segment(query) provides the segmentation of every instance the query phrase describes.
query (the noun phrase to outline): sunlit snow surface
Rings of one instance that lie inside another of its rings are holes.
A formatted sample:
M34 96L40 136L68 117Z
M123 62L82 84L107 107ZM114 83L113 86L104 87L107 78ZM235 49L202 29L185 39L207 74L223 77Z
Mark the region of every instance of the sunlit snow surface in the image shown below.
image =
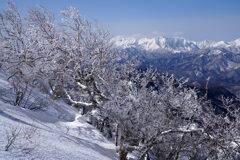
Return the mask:
M117 156L114 145L104 137L102 135L99 131L85 121L83 117L73 108L60 101L53 101L46 111L31 111L27 109L23 109L0 101L0 160L24 160L28 159L51 160L113 160L117 159ZM10 147L10 151L4 151L7 141L6 135L15 129L20 130L20 134L16 139L13 147ZM24 136L23 132L29 131L33 128L37 128L33 137L29 141L23 138ZM0 81L0 87L10 87L6 81L4 81L1 74ZM34 148L30 153L26 153L25 149Z

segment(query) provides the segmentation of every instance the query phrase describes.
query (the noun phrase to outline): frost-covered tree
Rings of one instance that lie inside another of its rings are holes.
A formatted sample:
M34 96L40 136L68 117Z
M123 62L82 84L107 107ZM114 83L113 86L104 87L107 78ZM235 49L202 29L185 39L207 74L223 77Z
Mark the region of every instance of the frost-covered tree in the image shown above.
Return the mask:
M110 37L108 32L89 22L82 17L75 8L71 7L66 10L61 12L63 17L62 22L57 26L52 22L50 20L49 14L38 10L30 10L30 23L34 28L33 30L38 32L39 38L42 42L40 48L44 47L43 51L51 54L50 58L52 69L45 72L49 74L49 77L53 77L48 79L50 88L53 93L65 98L72 104L79 107L88 108L96 108L101 103L107 99L106 92L110 77L111 65L114 60L114 55L111 51Z
M114 99L108 103L107 109L111 108L111 112L115 114L114 118L115 118L118 124L120 135L120 146L119 150L121 158L126 157L127 153L138 149L140 158L143 158L149 150L170 135L175 135L188 134L202 131L201 129L195 128L191 130L188 128L194 124L193 117L199 115L200 105L195 92L193 89L185 89L182 82L177 83L173 77L161 76L151 69L140 74L131 74L129 80L125 80L118 84L115 90ZM179 85L176 87L173 85ZM159 83L163 84L157 85Z
M63 18L60 24L55 22L54 15L42 7L38 9L29 9L29 13L27 18L22 18L14 5L9 3L9 8L2 11L0 15L1 25L0 37L2 42L1 45L2 50L1 54L2 68L7 70L11 73L10 78L19 76L26 81L30 81L34 85L39 85L39 87L43 87L56 97L63 97L76 106L89 108L93 108L108 98L105 95L107 84L106 78L110 77L110 67L115 55L110 50L111 44L109 41L110 37L108 32L91 23L81 16L75 8L71 7L66 10L61 12Z
M203 158L215 159L236 159L239 154L239 129L237 126L240 121L236 119L233 121L229 120L232 116L235 118L239 117L239 113L236 109L233 114L229 109L229 116L225 117L215 115L210 102L203 97L199 97L196 89L192 88L186 86L186 82L177 79L172 76L164 75L160 75L150 68L148 71L139 73L140 72L133 72L116 86L113 98L104 106L118 125L117 132L119 143L118 142L120 159L126 159L127 153L134 151L138 151L138 155L139 159L143 159L146 155L151 154L156 156L160 159L175 160L183 158L188 159L205 159ZM225 107L230 105L228 100ZM232 138L222 140L228 136ZM237 107L232 104L232 109Z

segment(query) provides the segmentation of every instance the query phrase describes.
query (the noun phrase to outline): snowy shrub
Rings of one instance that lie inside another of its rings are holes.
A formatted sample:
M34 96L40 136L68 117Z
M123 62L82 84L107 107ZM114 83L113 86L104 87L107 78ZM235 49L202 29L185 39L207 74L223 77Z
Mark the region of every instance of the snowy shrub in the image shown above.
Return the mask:
M39 133L35 127L23 127L25 128L19 127L13 127L11 128L6 130L6 143L4 149L5 151L14 152L20 155L23 155L30 154L36 149L37 145L36 139L38 138L39 134Z
M8 151L12 148L14 148L15 144L18 139L16 139L20 137L19 136L21 130L17 128L12 128L11 130L7 131L6 132L6 142L7 140L5 147L5 151Z
M48 104L46 98L43 97L35 93L34 89L30 87L31 86L24 82L19 81L22 79L17 79L15 76L14 79L10 79L10 87L2 88L0 90L0 99L7 103L10 103L11 105L18 106L22 108L24 108L32 110L43 110L47 108Z

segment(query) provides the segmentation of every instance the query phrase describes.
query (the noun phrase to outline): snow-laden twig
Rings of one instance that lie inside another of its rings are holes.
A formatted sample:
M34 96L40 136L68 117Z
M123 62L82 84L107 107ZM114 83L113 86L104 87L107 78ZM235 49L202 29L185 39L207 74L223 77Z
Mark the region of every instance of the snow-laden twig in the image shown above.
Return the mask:
M73 100L69 94L68 94L66 90L65 89L65 93L67 97L67 98L72 104L84 106L88 107L93 106L93 103L90 103L78 101Z

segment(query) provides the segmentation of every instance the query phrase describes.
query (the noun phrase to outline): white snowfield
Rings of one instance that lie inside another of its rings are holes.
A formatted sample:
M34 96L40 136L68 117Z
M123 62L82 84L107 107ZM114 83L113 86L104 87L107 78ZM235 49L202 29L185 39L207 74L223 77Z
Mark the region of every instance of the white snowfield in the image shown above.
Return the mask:
M60 101L52 101L51 105L45 111L33 111L8 104L0 100L0 160L29 160L33 159L42 160L113 160L117 159L117 156L114 144L106 139L98 130L86 122L82 116L73 108ZM8 139L17 134L13 144L9 147L8 151L5 152ZM10 87L8 83L0 75L0 87Z

